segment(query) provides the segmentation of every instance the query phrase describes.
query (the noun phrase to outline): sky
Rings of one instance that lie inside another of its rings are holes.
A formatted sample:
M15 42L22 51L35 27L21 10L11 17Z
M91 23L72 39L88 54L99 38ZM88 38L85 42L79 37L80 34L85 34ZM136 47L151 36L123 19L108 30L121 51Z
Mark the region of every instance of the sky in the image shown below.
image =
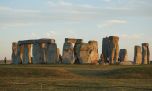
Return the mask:
M84 39L84 42L88 42L90 40L97 40L99 45L98 44L99 50L99 54L101 54L102 46L102 38L108 36L120 36L119 44L121 49L125 49L124 48L128 50L128 54L129 60L133 60L134 54L134 45L140 45L145 42L150 44L150 50L152 54L152 37L151 39L152 31L152 0L0 0L0 59L4 59L5 55L9 59L11 59L12 47L12 42L16 42L20 40L36 39L45 38L50 38L55 39L58 47L62 50L65 37L66 38L80 38Z

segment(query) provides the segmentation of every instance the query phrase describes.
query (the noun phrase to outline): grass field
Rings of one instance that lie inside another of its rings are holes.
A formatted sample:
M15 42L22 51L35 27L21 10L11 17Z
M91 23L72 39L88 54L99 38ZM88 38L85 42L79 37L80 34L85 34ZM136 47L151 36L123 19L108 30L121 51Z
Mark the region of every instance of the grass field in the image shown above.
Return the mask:
M152 65L148 65L130 66L112 65L108 66L98 65L0 65L0 91L152 91Z

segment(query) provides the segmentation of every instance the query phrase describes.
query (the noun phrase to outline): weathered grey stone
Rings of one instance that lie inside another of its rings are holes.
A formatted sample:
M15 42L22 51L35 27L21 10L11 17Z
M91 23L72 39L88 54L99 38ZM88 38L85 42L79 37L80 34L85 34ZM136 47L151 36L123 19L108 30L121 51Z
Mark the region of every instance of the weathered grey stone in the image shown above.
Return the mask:
M65 38L65 43L74 43L75 44L77 40L78 39L72 38Z
M41 43L39 44L40 46L40 50L39 48L40 54L39 63L42 64L46 64L48 56L47 58L47 52L48 48L47 50L47 44L45 43Z
M117 36L110 36L109 39L110 55L110 64L114 64L118 63L119 51L119 46L118 41L119 43L119 37Z
M69 63L73 63L73 60L74 60L74 63L76 63L79 64L80 63L79 60L81 59L79 58L80 56L79 55L80 55L80 46L83 41L82 39L74 39L74 38L65 38L65 42L63 47L63 52L64 54L62 56L63 63L68 63L64 61L67 60L67 57L65 57L65 54L66 54L66 56L68 56L68 53L66 53L66 50L70 50L74 52L70 52L74 54L69 54L69 57L72 57L72 58L69 58L72 59L71 61L72 61L72 62ZM66 46L69 46L69 49ZM64 48L67 48L67 49L64 49ZM73 55L74 55L74 58L73 58ZM70 46L72 46L71 48ZM70 46L69 45L70 45ZM66 59L65 59L66 58Z
M14 42L12 44L12 63L15 64L19 64L20 63L18 55L18 44Z
M75 60L75 64L80 64L80 51L81 45L83 42L83 40L81 39L77 39L77 40L74 47L74 52Z
M57 58L56 59L57 55L56 57L57 53L57 47L54 39L41 39L33 41L34 45L33 43L33 64L44 64L49 63L47 64L55 63L55 62Z
M105 37L104 39L103 37L102 44L102 54L103 56L101 60L106 63L109 63L110 51L109 41L109 37Z
M62 63L62 57L60 53L60 49L58 47L57 49L57 63L60 64Z
M25 40L21 41L18 41L18 45L29 44L33 44L34 40Z
M90 47L89 43L82 43L80 49L80 59L79 60L80 64L86 64L91 63L90 56L90 55L92 51L92 49Z
M22 63L23 64L27 64L32 63L31 56L31 44L24 44L23 56Z
M57 46L54 39L39 39L35 40L29 40L19 41L18 43L17 52L18 60L17 58L18 62L19 62L23 64L33 63L34 64L38 64L51 63L55 63L57 60ZM14 58L15 52L15 48L12 48L13 52L12 51L12 56L13 60L15 60L15 56ZM32 52L31 53L31 48L32 48ZM33 54L33 57L30 55ZM15 47L15 44L14 45ZM33 46L33 49L32 47Z
M83 43L83 40L81 39L77 39L77 40L74 47L75 62L77 64L87 64L85 63L89 64L87 63L97 64L98 62L98 45L97 41L90 41L87 43Z
M97 64L99 59L98 50L98 42L96 41L90 41L87 43L89 43L91 51L90 52L90 59L88 60L90 60L92 64Z
M56 64L58 59L57 47L56 43L50 43L52 44L48 44L48 49L47 47L48 53L48 57L47 55L48 59L47 64Z
M149 44L147 43L142 43L142 64L149 64L150 63L150 59L149 61L150 57Z
M24 45L20 45L17 47L19 47L18 51L19 49L19 59L20 63L23 63L23 59L24 51Z
M75 60L74 53L74 45L71 43L64 43L63 49L62 62L65 64L73 64Z
M38 43L43 43L50 44L55 43L55 40L53 39L47 39L43 38L45 39L40 39L39 38Z
M39 44L44 43L55 43L55 40L53 39L47 39L43 38L43 39L30 40L26 40L20 41L18 43L18 45L25 44L30 44L41 43Z
M137 64L141 64L142 62L142 57L141 46L135 46L134 51L134 63Z
M34 43L33 46L33 51L32 49L33 53L32 51L33 55L33 58L32 63L35 64L40 64L40 60L39 62L40 58L40 54L41 55L40 51L40 47L39 43Z
M119 56L119 61L121 62L128 61L128 58L127 49L120 49Z

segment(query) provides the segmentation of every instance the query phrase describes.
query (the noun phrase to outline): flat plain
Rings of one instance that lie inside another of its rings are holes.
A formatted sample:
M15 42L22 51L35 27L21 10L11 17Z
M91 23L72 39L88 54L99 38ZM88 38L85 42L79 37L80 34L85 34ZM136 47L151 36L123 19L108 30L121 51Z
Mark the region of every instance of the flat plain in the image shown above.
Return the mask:
M0 91L152 91L152 65L132 65L128 66L118 65L69 65L61 65L63 64L55 65L35 65L31 64L27 65L7 65L1 64L0 67Z

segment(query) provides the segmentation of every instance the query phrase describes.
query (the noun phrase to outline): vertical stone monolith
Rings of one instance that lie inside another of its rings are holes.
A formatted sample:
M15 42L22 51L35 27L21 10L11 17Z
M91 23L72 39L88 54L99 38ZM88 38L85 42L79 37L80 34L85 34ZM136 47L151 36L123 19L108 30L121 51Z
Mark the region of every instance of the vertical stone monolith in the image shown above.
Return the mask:
M107 63L109 63L110 51L109 41L109 37L105 37L104 39L103 37L102 44L102 60L101 58L102 62Z
M31 44L23 44L24 46L23 55L22 64L27 64L32 63L31 56Z
M33 43L33 51L32 49L33 53L32 51L33 55L33 59L32 62L34 64L40 64L40 60L39 62L40 58L40 54L41 56L40 50L40 46L37 40L36 39Z
M19 50L18 48L19 52L19 59L21 65L23 62L24 49L24 45L23 44L19 44Z
M64 64L73 64L75 62L74 51L74 45L73 44L69 42L70 43L66 42L65 41L63 48L62 62Z
M42 64L46 64L47 60L47 43L38 43L40 44L40 48L39 52L40 50L40 54L39 63Z
M80 48L80 46L83 40L81 39L67 38L65 38L65 42L63 48L62 62L68 64L79 63ZM68 56L69 54L69 58ZM73 56L74 54L74 58ZM71 59L71 63L70 61ZM71 53L73 54L70 54Z
M18 54L19 56L18 47L18 43L13 42L12 45L12 63L15 64L19 64L20 62L19 58Z
M91 64L97 64L99 59L98 50L98 42L96 41L90 41L87 43L89 43L91 51L90 52L90 57L89 58L91 59L89 59L91 62Z
M77 39L77 40L74 47L74 52L75 60L75 64L80 64L80 51L81 45L83 42L83 40L81 39Z
M127 49L120 49L119 56L119 61L121 62L128 61L128 58Z
M48 59L47 64L56 64L58 60L58 53L56 52L58 52L56 43L49 43L48 46L48 57L47 55Z
M57 49L57 63L60 64L62 63L62 57L60 53L60 49L58 47Z
M118 41L119 43L119 37L117 36L110 36L109 39L109 46L110 52L109 50L110 54L109 52L110 56L110 64L114 64L118 63L119 51L119 46Z
M135 46L134 51L134 63L137 64L141 64L142 62L142 53L141 46Z
M80 58L79 56L80 59L79 60L80 64L87 64L91 63L90 56L90 55L92 52L92 50L89 44L90 43L82 43L80 49Z
M142 64L149 64L150 62L150 57L149 44L147 43L142 43Z

